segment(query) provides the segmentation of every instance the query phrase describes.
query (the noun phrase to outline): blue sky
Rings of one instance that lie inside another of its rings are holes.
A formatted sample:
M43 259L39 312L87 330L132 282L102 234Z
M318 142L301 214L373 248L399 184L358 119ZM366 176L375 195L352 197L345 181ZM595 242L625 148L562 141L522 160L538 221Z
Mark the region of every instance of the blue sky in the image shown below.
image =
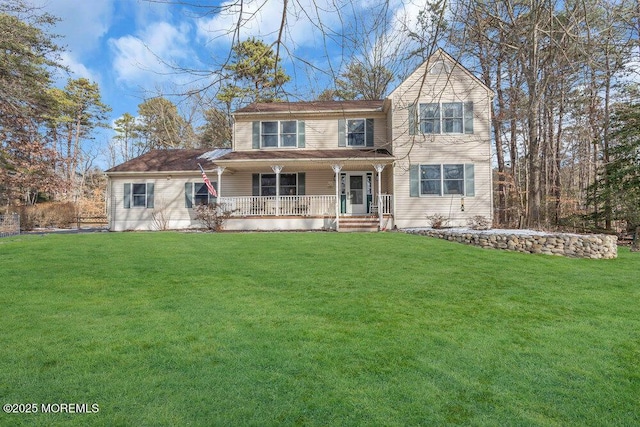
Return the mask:
M66 47L61 60L71 71L71 76L60 76L59 86L63 86L67 78L85 77L99 84L104 102L112 107L111 122L126 112L136 115L138 105L147 97L161 93L178 93L212 82L211 77L176 72L174 67L203 71L216 69L228 56L239 14L237 8L225 8L211 14L212 7L232 5L236 0L222 2L199 0L210 8L197 8L157 1L135 0L31 0L34 4L43 6L45 10L61 19L52 32L60 35L59 44ZM332 77L341 70L354 54L362 55L373 49L353 43L344 34L354 33L363 34L369 18L364 12L385 2L373 0L354 0L350 2L339 0L290 0L287 16L287 30L284 35L283 63L292 80L287 90L303 100L310 99L329 85ZM253 35L270 43L276 39L282 12L282 0L244 0L243 26L238 37L243 40ZM414 26L418 11L424 7L425 0L389 0L384 34L387 38L379 47L389 53L396 51L391 35L400 33L401 29ZM106 132L98 136L96 143L105 145L112 135ZM353 44L359 47L359 52L352 53Z

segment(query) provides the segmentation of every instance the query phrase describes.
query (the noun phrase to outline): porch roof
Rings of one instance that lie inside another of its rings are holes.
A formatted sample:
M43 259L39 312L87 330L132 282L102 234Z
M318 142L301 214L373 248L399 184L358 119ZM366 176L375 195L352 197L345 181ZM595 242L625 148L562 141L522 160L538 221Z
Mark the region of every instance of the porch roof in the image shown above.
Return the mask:
M229 153L216 159L216 164L227 167L232 170L260 167L267 167L278 164L293 165L307 169L320 168L325 168L329 165L337 163L348 165L357 165L379 163L388 164L394 161L394 156L385 149L334 149L330 150L269 150L237 151Z

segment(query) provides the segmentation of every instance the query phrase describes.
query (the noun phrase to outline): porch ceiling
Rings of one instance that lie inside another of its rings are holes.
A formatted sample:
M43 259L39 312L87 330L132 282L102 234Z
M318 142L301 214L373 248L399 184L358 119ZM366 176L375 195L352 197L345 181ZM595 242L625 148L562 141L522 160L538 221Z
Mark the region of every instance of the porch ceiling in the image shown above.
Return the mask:
M372 169L374 164L391 164L395 159L386 149L368 150L339 149L341 150L269 150L232 152L220 158L216 159L215 163L232 171L268 169L273 165L280 165L288 169L292 168L310 170L331 169L331 165L341 164L344 170L353 170Z

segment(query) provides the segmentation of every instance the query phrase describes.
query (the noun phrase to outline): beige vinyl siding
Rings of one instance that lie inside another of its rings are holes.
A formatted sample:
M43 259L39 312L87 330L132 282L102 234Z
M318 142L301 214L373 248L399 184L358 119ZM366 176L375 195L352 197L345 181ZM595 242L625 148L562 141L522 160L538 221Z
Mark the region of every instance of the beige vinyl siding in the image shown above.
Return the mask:
M420 67L402 84L391 93L393 124L390 134L394 144L393 153L397 160L394 175L395 223L399 227L428 226L427 215L440 214L450 219L451 225L462 226L473 216L480 215L488 218L492 217L490 120L491 92L465 71L449 62L452 70L451 75L441 74L429 74L423 79L425 71L429 69L429 64ZM430 196L410 197L409 167L416 164L474 164L475 197L464 197L464 212L461 208L462 196ZM418 115L420 103L441 103L443 102L473 102L474 110L473 134L423 134L418 131L414 136L409 131L409 106L415 103Z
M368 114L353 114L348 116L335 114L327 117L300 117L299 119L305 121L305 148L280 148L278 149L309 150L338 149L338 122L341 118L352 119L361 119L374 118L374 147L379 148L389 148L387 142L387 127L384 113L370 113ZM271 121L276 119L260 117L246 118L236 119L234 126L235 140L234 145L234 149L238 151L248 150L252 150L253 121ZM273 150L277 148L264 148L261 150ZM285 120L292 120L290 117Z
M133 177L123 177L111 178L109 182L110 194L110 228L117 231L130 230L156 230L160 228L157 220L154 220L154 212L158 218L162 215L166 221L167 228L171 229L195 227L202 226L194 220L194 209L185 208L185 199L184 188L186 182L203 182L201 175L187 176L175 176L165 175L145 178ZM154 183L154 208L133 207L129 208L124 207L124 183ZM208 176L215 185L215 176Z

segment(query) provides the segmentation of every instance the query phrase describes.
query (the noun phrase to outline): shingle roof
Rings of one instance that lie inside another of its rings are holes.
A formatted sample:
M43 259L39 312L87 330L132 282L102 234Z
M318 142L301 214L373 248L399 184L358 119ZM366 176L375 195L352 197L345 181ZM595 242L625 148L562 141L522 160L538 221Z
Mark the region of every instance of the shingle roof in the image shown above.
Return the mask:
M234 152L228 149L213 150L209 149L174 149L162 150L156 149L148 152L138 157L107 170L106 173L127 172L166 172L189 171L199 171L198 162L202 165L204 169L212 169L216 163L223 163L228 164L235 161L255 160L260 161L299 160L370 159L390 160L394 157L385 149L343 149L321 150L266 150L240 151Z
M351 101L322 101L300 102L285 102L263 103L253 103L243 108L236 110L235 113L290 112L324 112L335 111L339 112L353 110L370 110L377 111L382 109L385 100L355 100Z
M385 149L334 149L332 150L265 150L241 151L231 152L217 159L221 163L229 161L254 160L303 160L307 159L311 160L334 159L365 159L370 158L391 159L394 157Z
M112 172L156 172L179 171L199 171L198 162L206 169L211 168L214 164L215 158L230 151L231 150L191 149L156 149L114 167L106 171L107 173ZM209 154L217 152L218 156Z

